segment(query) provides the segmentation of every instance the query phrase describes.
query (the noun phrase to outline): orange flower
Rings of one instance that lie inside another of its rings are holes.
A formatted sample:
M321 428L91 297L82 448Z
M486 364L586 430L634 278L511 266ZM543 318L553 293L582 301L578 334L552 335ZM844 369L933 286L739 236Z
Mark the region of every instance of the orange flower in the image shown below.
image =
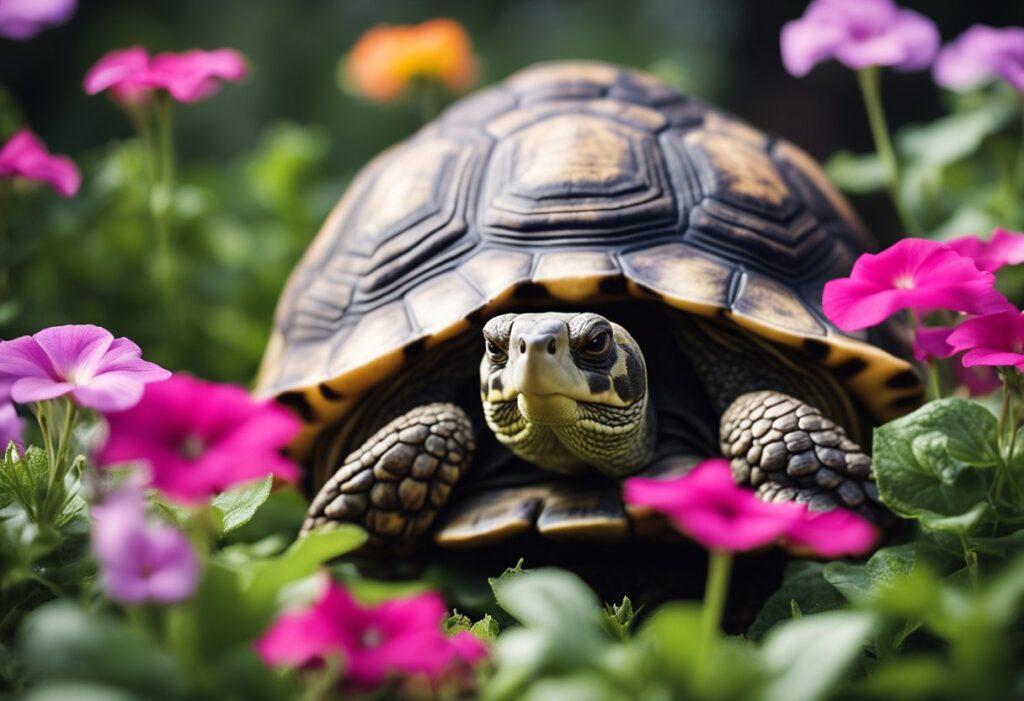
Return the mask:
M373 101L386 102L398 98L414 79L436 80L452 92L461 92L472 85L477 75L477 63L469 36L464 27L452 19L438 18L416 25L377 25L362 35L345 59L344 67L346 83L353 92Z

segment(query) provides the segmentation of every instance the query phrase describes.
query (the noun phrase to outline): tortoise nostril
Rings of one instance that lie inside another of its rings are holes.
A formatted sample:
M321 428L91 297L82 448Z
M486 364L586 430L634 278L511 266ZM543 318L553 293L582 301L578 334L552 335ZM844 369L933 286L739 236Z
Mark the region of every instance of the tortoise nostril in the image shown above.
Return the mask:
M549 343L547 347L548 353L554 355L556 352L556 339L552 338Z
M522 355L526 353L526 346L525 342L522 338L519 343L519 351Z

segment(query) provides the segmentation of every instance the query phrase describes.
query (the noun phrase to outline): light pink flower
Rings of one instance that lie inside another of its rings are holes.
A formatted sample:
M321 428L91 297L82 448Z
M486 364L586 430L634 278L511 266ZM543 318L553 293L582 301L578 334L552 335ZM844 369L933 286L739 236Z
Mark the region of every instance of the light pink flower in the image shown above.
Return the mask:
M877 66L891 66L899 70L910 71L926 68L932 61L939 47L940 36L933 22L917 12L899 7L890 0L813 0L802 17L787 23L783 28L780 39L783 61L788 72L797 77L805 76L817 63L834 58L854 70Z
M269 474L291 482L298 477L297 466L280 452L300 430L300 422L286 409L272 402L256 402L240 387L206 382L178 373L166 381L148 386L141 400L130 410L108 415L109 436L97 459L102 466L141 460L149 465L152 485L174 499L184 503L195 503L240 483L263 478Z
M872 550L879 537L878 529L865 519L848 510L838 508L827 512L805 511L803 518L796 522L787 532L784 539L786 545L802 554L810 554L825 558L862 555Z
M1024 263L1024 234L1009 231L998 227L988 240L972 236L962 237L945 242L948 246L962 255L971 258L979 269L991 272L995 272L1008 265L1016 265Z
M943 244L931 240L908 238L900 241L879 254L864 254L857 260L849 277L830 281L824 286L823 307L826 316L842 330L853 331L876 325L898 311L909 308L921 312L939 309L972 313L989 313L1007 309L1008 302L994 288L994 278L991 273L979 270L972 261Z
M1024 319L1020 313L1015 311L1007 311L969 319L960 324L948 337L948 342L955 352L966 351L961 362L966 367L981 365L990 366L1013 366L1024 371Z
M24 40L31 39L47 27L61 24L67 21L76 10L77 0L0 0L0 35L9 39Z
M705 461L684 476L667 480L635 477L625 481L624 498L628 503L650 507L666 515L674 525L709 549L737 552L751 550L777 542L797 522L803 517L804 507L795 503L768 504L757 499L754 493L735 484L728 463L723 459L711 459Z
M67 325L47 328L35 334L0 343L0 381L10 384L11 398L17 403L24 404L52 399L69 394L78 405L104 412L119 411L130 407L139 401L145 384L165 379L170 376L169 372L150 362L142 360L139 347L126 338L115 338L106 329L91 325Z
M93 525L92 534L93 547L100 565L101 581L108 596L120 602L136 604L145 602L172 603L182 601L190 597L195 589L199 573L199 560L184 534L169 524L147 522L144 497L141 492L131 487L124 487L109 495L103 503L92 508Z
M164 90L177 101L187 103L201 100L220 90L220 81L238 82L247 74L247 65L243 56L234 49L220 49L209 51L195 49L179 53L160 53L151 59L143 47L137 46L126 49L112 51L101 58L85 76L83 86L86 94L94 94L110 89L119 100L130 102L141 102L154 90Z
M18 177L45 183L51 186L56 192L65 197L73 196L79 189L81 179L79 171L73 161L65 156L52 156L47 150L44 144L35 137L29 129L22 129L9 139L0 150L0 178L11 178Z
M1018 27L997 28L978 24L968 29L955 40L942 49L934 65L933 75L937 84L958 91L968 90L997 77L1001 78L1012 85L1019 92L1024 93L1024 28Z
M393 675L423 675L435 681L459 664L471 665L486 655L486 647L466 631L453 638L445 637L441 625L446 612L441 598L435 592L387 601L375 606L362 606L340 585L330 582L317 602L307 610L283 614L256 644L257 651L268 664L300 668L318 665L331 656L339 656L344 660L345 679L358 688L368 689L376 687Z
M7 448L11 442L15 442L20 451L23 445L23 422L17 415L14 405L9 402L0 402L0 460L6 452Z

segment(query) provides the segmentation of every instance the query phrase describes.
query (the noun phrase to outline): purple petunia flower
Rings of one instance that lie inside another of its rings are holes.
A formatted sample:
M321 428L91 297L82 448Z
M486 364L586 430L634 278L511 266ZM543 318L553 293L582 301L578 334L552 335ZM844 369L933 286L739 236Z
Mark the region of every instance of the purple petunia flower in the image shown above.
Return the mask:
M65 197L71 197L78 191L81 181L80 172L72 160L65 156L55 156L50 154L43 143L27 129L22 129L9 139L0 150L0 178L22 178L48 184L58 193Z
M93 548L100 564L102 585L110 598L125 603L137 604L145 602L172 603L182 601L190 597L196 586L199 573L199 560L182 531L166 523L151 523L146 520L145 503L142 493L133 487L124 487L106 497L103 503L92 508L93 523L92 536Z
M98 457L99 464L108 465L131 461L143 461L149 464L152 485L177 501L193 504L237 484L271 475L286 480L298 478L297 465L279 453L299 432L301 424L288 410L272 402L256 402L240 387L205 382L177 373L169 380L148 386L139 404L129 410L108 415L109 437Z
M163 380L170 376L169 372L152 363L141 359L141 349L127 338L115 338L106 329L91 325L67 325L47 328L35 334L0 343L0 383L10 383L11 398L17 403L24 404L52 399L69 394L79 406L105 412L124 410L136 404L141 397L145 383Z
M76 10L77 0L0 0L0 36L11 39L24 40L31 39L47 27L61 24L67 21Z
M471 665L487 655L487 648L469 632L464 631L451 638L445 637L441 625L446 613L441 597L435 593L429 592L368 607L360 605L347 590L332 581L311 609L282 614L256 644L257 650L266 663L300 668L320 663L330 655L340 655L344 662L346 679L358 688L371 689L381 684L392 674L414 675L420 673L433 681L465 665Z
M781 46L783 61L788 72L797 77L805 76L816 64L829 59L836 59L848 67L857 70L877 66L890 66L903 71L922 70L930 64L939 48L940 36L933 22L917 12L899 7L890 0L813 0L803 16L786 24L781 32Z
M18 446L20 451L23 444L23 421L17 416L14 405L9 402L4 403L0 403L0 456L4 455L10 442L14 442Z
M994 78L1002 78L1020 92L1024 93L1024 28L1018 27L997 28L984 25L974 25L941 50L934 66L933 77L939 85L957 91L968 90Z

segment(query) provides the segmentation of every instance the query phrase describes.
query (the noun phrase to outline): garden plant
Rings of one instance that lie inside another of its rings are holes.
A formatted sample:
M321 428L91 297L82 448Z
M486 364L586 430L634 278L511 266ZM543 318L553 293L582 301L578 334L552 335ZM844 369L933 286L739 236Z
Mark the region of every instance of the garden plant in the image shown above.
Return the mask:
M271 129L243 162L212 173L177 162L175 117L198 103L258 87L261 69L232 47L154 53L142 46L110 47L81 78L85 95L113 101L133 135L79 160L51 153L31 124L0 120L0 563L0 697L32 700L327 699L692 699L813 701L827 699L1024 699L1024 312L1024 135L1024 28L975 25L945 43L929 17L886 0L816 0L780 30L781 60L794 79L833 59L852 71L849 90L861 89L872 154L834 153L825 169L847 193L886 192L902 226L895 244L861 256L820 291L821 308L831 325L857 339L894 320L927 390L897 418L875 428L868 446L880 512L820 509L803 501L767 502L736 482L729 458L709 458L673 478L627 477L619 485L628 509L653 515L701 552L702 597L649 604L637 595L604 602L590 581L561 567L534 566L527 551L482 578L439 561L406 578L379 577L358 558L376 537L356 524L306 518L315 491L294 451L308 416L223 379L254 375L283 275L260 275L259 259L297 261L303 245L284 231L314 232L320 212L309 205L308 179L320 148L317 131L288 124ZM453 19L434 19L415 26L374 26L339 63L337 79L353 95L426 124L479 79L480 63L467 31ZM907 71L930 71L950 110L926 124L889 129L881 84ZM0 2L0 35L21 42L75 19L75 1ZM739 630L729 613L750 583L735 575L740 565L768 556L786 567ZM67 247L67 231L93 227L128 252L119 263L139 271L132 289L103 287L104 246ZM98 294L74 301L74 323L59 323L61 300L84 288ZM228 196L217 179L243 179L246 192Z

